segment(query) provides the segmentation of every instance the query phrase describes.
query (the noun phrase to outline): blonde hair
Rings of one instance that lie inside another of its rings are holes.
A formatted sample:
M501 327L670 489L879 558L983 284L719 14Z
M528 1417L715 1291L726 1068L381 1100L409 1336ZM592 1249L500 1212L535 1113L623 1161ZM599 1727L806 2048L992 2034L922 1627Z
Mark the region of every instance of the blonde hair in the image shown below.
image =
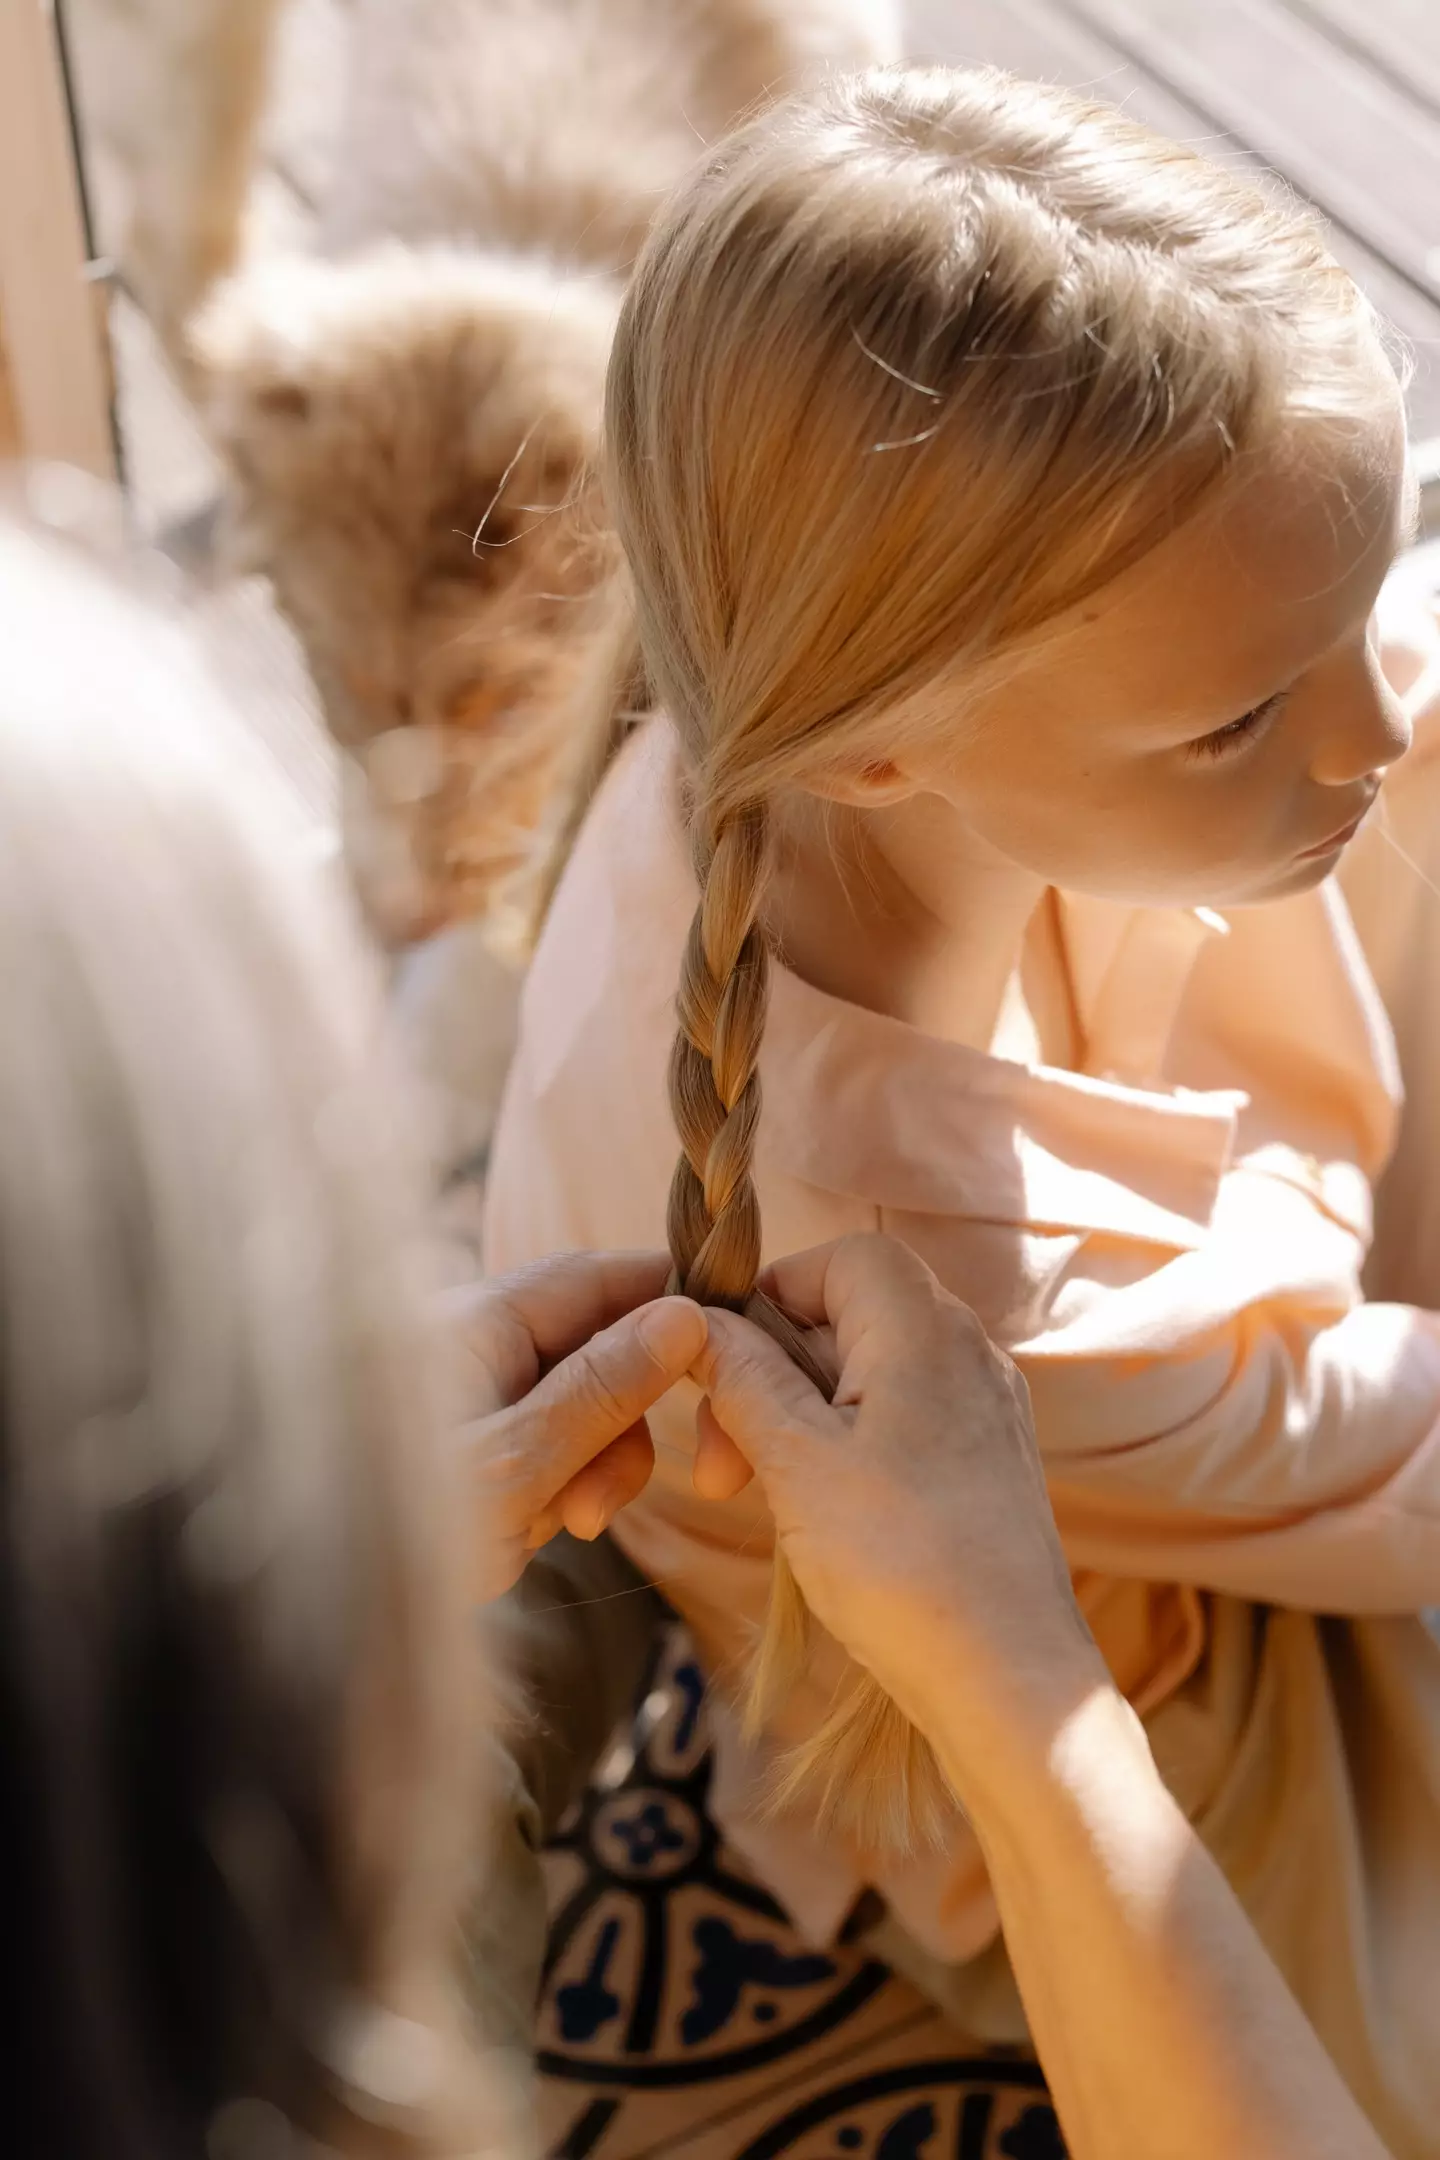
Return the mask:
M7 1010L0 1074L0 1666L14 1751L44 1825L37 1965L57 2003L45 2046L95 2095L101 2129L66 2150L160 2149L174 2110L295 2105L308 2125L383 2122L401 2151L490 2151L510 2097L499 2074L472 2096L451 1965L481 1789L469 1732L484 1719L490 1662L466 1595L448 1442L459 1412L427 1289L423 1187L398 1076L385 1069L378 977L302 816L199 662L179 614L126 560L107 568L43 525L0 518L0 968ZM435 2011L434 2082L402 2096L371 2081L390 2031L381 1994L397 1973L424 1977ZM68 502L82 479L37 475L32 497Z
M682 1145L668 1215L677 1284L692 1296L733 1306L794 1339L756 1287L762 1235L753 1171L768 960L763 914L771 854L770 801L939 724L962 725L967 699L1071 607L1149 549L1294 413L1362 417L1374 402L1375 319L1305 213L1093 102L995 72L891 69L844 78L755 119L715 151L659 218L622 308L608 376L608 499L631 567L646 673L688 756L692 845L700 896L682 966L669 1094ZM899 1841L949 1809L936 1770L897 1712L857 1677L824 1729L792 1763L783 1791L824 1766L827 1806L867 1836ZM798 1595L780 1558L750 1712L761 1720L793 1677L804 1639Z

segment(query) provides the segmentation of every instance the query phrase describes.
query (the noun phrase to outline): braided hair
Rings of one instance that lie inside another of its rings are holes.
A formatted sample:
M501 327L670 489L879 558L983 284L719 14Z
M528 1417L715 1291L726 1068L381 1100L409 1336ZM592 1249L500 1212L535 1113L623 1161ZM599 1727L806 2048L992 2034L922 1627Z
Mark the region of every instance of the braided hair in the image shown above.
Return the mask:
M707 157L652 229L621 311L606 385L607 497L628 561L650 694L677 727L691 783L690 824L699 898L681 969L669 1094L681 1146L668 1209L676 1287L748 1314L823 1377L802 1336L757 1288L763 1242L754 1171L768 970L766 891L787 793L831 794L849 772L967 723L971 703L1061 616L1112 581L1223 486L1240 458L1300 419L1365 418L1374 397L1377 322L1308 215L1099 104L990 70L890 69L836 79L753 120ZM856 1672L825 1727L790 1761L780 1791L820 1779L823 1804L868 1842L904 1843L952 1808L928 1749L873 1683ZM806 1656L803 1609L780 1557L774 1599L751 1690L751 1725L767 1722Z

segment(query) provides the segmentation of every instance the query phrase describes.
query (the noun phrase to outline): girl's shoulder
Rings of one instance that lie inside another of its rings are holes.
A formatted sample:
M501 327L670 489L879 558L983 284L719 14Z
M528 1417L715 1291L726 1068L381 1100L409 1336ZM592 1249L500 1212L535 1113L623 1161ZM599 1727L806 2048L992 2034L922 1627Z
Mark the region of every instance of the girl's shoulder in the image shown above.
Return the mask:
M679 755L672 730L662 720L647 721L624 746L597 794L558 887L524 984L518 1038L496 1150L513 1148L520 1123L531 1116L586 1147L593 1143L597 1118L603 1122L606 1148L625 1153L624 1135L634 1126L636 1147L663 1131L665 1161L673 1155L665 1096L665 1074L674 1028L674 1001L684 943L696 900L678 812Z
M531 965L524 1018L527 1030L540 1024L536 1007L565 1009L588 1005L598 996L672 1009L681 955L697 896L678 807L682 765L673 729L660 717L643 724L623 746L597 792L560 882Z

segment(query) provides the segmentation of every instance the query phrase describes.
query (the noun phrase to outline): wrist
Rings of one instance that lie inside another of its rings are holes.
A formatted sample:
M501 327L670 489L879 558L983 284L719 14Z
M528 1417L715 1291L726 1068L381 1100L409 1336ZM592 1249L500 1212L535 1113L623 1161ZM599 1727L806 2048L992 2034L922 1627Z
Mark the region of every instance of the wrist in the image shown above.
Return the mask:
M911 1701L901 1704L928 1739L977 1832L988 1815L1011 1811L1019 1793L1050 1781L1086 1776L1097 1752L1117 1752L1136 1766L1154 1768L1142 1726L1118 1689L1078 1610L1072 1608L1047 1628L1018 1620L1010 1632L1015 1639L974 1643L968 1631L937 1629Z
M940 1755L994 1876L1039 1877L1082 1851L1105 1868L1119 1860L1142 1878L1148 1873L1146 1853L1170 1854L1184 1821L1157 1768L1140 1719L1103 1667L1086 1678L1077 1665L1070 1690L1031 1698L991 1724L983 1756L970 1748L963 1764Z

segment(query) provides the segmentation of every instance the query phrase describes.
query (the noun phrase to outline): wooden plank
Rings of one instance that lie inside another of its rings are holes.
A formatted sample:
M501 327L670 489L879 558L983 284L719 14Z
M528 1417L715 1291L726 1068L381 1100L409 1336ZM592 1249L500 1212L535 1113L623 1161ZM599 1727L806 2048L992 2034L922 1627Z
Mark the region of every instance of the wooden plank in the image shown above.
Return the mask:
M1266 169L1241 140L1226 132L1214 116L1160 81L1117 43L1053 0L911 0L909 48L916 58L961 63L991 62L1027 78L1061 82L1122 107L1135 118L1223 163L1259 172ZM1409 401L1412 433L1440 437L1440 306L1351 233L1332 225L1330 237L1336 253L1377 307L1415 349L1416 370Z
M1071 11L1110 39L1122 52L1293 181L1334 220L1432 300L1440 302L1440 132L1426 116L1277 0L1066 0Z
M1430 0L1334 0L1284 0L1289 11L1323 33L1332 42L1381 75L1396 89L1433 113L1440 114L1440 6Z
M66 460L107 478L115 474L107 373L96 289L87 281L83 220L50 6L46 0L0 0L0 319L4 325L12 399L20 448L25 456Z
M907 15L909 49L914 57L956 63L989 63L1027 79L1057 82L1123 108L1133 118L1222 162L1261 169L1242 147L1217 129L1208 118L1138 69L1117 46L1068 14L1055 0L930 0L912 0Z

